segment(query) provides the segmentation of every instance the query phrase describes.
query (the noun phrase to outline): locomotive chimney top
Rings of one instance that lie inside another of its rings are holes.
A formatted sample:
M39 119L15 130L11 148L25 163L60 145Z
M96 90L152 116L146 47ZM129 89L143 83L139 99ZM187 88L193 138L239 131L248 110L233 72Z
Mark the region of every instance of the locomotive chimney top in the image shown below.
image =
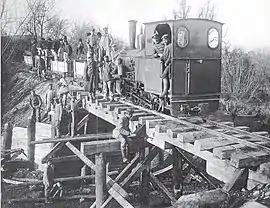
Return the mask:
M129 44L131 49L135 49L135 45L136 33L136 27L137 21L135 20L131 20L127 21L129 22Z

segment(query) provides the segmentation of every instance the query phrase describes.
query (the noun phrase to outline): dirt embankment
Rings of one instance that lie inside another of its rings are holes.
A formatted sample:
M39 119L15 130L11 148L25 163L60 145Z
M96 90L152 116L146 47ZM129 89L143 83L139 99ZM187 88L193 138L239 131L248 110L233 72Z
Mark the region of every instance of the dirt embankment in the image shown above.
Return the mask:
M35 73L31 72L28 67L23 64L11 64L8 70L12 72L12 76L7 77L7 76L2 77L2 99L1 104L2 104L1 108L2 114L1 113L2 128L5 123L9 122L16 126L26 127L27 123L27 119L30 115L31 111L29 103L30 92L33 87L38 95L39 94L42 98L44 100L45 93L48 88L49 83L54 82L51 80L40 80Z

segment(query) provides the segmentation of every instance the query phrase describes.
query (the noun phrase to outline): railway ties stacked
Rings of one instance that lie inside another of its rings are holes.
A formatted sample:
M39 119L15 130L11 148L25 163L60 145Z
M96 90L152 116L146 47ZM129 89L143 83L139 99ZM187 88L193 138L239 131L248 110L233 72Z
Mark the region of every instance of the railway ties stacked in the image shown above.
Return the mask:
M122 101L118 101L110 102L99 97L95 102L88 102L88 110L97 116L115 125L117 125L121 116L123 116L125 111L130 108L134 110L134 115L131 124L132 129L134 130L137 124L145 124L148 137L147 141L152 144L166 151L174 146L178 147L190 153L200 157L208 162L214 162L216 164L227 164L234 169L256 167L262 164L270 161L270 139L264 136L267 133L253 133L247 132L248 128L246 127L232 127L209 121L204 122L202 118L184 118L179 119L153 111Z

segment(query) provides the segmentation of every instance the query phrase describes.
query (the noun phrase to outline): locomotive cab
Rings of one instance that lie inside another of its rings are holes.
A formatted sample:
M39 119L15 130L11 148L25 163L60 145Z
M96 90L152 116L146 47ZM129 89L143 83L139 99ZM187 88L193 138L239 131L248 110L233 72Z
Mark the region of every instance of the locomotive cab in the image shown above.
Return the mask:
M162 92L162 81L160 77L161 73L161 61L153 56L154 46L152 40L153 35L157 34L161 37L164 33L169 35L169 41L172 45L172 54L170 78L170 86L168 94L168 105L173 116L178 116L179 111L181 104L186 104L194 106L200 103L207 103L213 108L210 110L215 110L212 104L216 104L217 109L220 96L221 82L221 49L222 23L215 21L204 19L183 19L179 20L172 20L144 23L145 27L145 49L141 50L132 49L132 53L126 52L125 55L132 59L135 64L135 80L143 84L144 90L152 95L159 96Z

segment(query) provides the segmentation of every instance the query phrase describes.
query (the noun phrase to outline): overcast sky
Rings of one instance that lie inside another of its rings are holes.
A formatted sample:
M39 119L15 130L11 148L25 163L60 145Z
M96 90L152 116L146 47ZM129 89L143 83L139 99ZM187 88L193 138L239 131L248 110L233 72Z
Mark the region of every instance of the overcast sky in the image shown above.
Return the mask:
M73 20L86 21L91 20L103 26L109 24L112 34L125 38L127 41L128 33L128 25L127 20L134 19L140 23L144 22L160 20L165 18L172 19L172 12L174 8L177 8L177 0L58 0L57 5L61 15ZM233 45L241 46L249 49L265 47L270 47L270 0L215 0L217 11L217 16L216 20L225 23L224 28L227 32L227 37ZM188 5L193 6L190 15L192 17L196 16L201 5L202 5L207 1L203 0L187 0Z
M55 8L60 16L67 18L72 21L92 21L102 26L109 25L112 34L122 37L127 40L128 36L128 20L133 19L137 20L140 23L144 22L161 20L166 18L171 20L173 16L172 13L173 9L177 9L177 0L56 0L57 4ZM216 20L225 23L223 28L228 31L226 37L234 45L244 47L248 49L261 48L270 48L270 0L214 0L217 11L217 16ZM188 5L192 7L190 14L190 17L196 17L199 9L208 0L186 0Z

